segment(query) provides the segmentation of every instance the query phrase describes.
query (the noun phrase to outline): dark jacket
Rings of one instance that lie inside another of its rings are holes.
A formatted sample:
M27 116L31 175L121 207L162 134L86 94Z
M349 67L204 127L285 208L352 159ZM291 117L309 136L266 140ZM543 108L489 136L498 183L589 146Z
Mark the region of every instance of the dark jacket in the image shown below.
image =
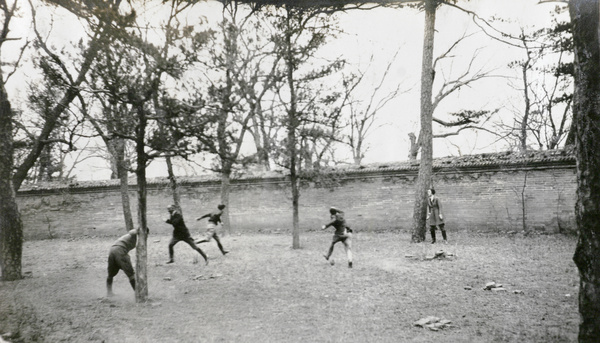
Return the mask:
M190 233L188 229L185 224L183 217L178 211L172 212L170 218L165 222L173 225L174 230L173 231L173 236L179 239L185 239L190 237Z

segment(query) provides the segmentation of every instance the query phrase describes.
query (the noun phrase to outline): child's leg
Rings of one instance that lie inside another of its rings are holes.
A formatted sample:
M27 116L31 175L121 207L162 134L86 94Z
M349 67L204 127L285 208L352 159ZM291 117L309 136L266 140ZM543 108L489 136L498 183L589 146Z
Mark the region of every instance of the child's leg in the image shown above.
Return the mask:
M445 224L440 224L439 227L442 234L443 240L446 241L447 241L447 237L445 228Z
M436 231L436 227L435 225L431 225L430 228L430 232L432 240L432 244L436 242L436 234L435 229Z
M118 263L116 259L116 251L110 250L108 261L108 269L107 267L108 274L106 282L107 294L107 296L112 296L113 294L112 289L113 279L120 269L118 265Z
M205 264L208 264L208 259L206 254L197 246L196 245L191 237L189 237L185 242L192 247L192 249L196 250L204 259L205 260Z
M223 255L227 254L229 251L224 250L224 249L217 234L215 233L213 236L215 240L216 241L219 248Z
M352 267L353 259L351 247L351 237L347 237L343 242L347 256L348 261L348 265L351 269Z
M324 256L326 260L330 260L329 259L332 254L334 250L334 246L337 242L336 241L332 241L329 247L328 251Z
M180 240L178 240L174 237L173 236L168 246L169 256L169 261L165 262L168 263L173 263L174 261L174 248L175 244Z
M131 276L129 279L130 285L131 285L133 290L135 291L136 284L135 281L135 276Z
M109 275L107 278L106 283L107 292L107 296L112 296L114 293L113 294L112 289L113 277Z

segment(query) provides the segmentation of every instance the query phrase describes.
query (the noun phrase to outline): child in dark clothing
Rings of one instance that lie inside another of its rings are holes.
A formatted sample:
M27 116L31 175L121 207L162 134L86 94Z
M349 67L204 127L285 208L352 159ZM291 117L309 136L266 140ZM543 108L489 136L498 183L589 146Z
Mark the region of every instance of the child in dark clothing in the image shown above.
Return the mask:
M184 241L200 254L205 259L205 263L208 264L208 260L206 255L194 242L187 227L186 226L181 213L178 210L177 206L173 205L168 206L168 211L171 217L165 221L173 226L173 234L170 242L168 247L169 251L169 261L165 262L169 264L174 262L174 246L180 241Z
M223 211L226 206L222 204L217 206L218 210L214 212L208 213L196 219L198 221L204 218L208 218L206 237L203 239L196 241L196 244L202 244L200 243L210 242L214 238L219 248L223 255L226 255L229 251L224 250L219 237L217 233L217 228L222 224L221 220L221 216L223 213Z
M334 226L335 230L331 244L328 251L324 256L326 260L329 260L333 252L335 244L341 241L344 245L348 260L348 267L352 268L353 264L352 257L351 245L352 231L344 218L344 212L331 206L330 213L331 221L327 224L322 226L323 231L330 226Z
M107 289L107 296L113 296L112 287L113 279L121 269L125 273L129 280L132 287L135 292L135 279L134 270L130 259L129 252L136 247L138 231L134 229L129 231L128 233L122 236L114 242L109 251L108 264L108 275L106 283Z

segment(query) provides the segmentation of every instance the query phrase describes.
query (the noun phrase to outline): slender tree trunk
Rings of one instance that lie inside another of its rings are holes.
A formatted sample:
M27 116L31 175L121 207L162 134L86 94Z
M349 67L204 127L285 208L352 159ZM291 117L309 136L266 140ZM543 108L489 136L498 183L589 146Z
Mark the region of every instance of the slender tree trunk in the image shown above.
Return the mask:
M287 150L289 154L289 162L291 189L292 193L293 223L293 249L300 249L300 243L299 210L299 200L300 194L298 185L297 166L297 150L296 145L297 141L296 132L298 126L297 109L297 96L295 92L294 77L294 66L292 49L291 30L289 20L290 13L288 10L286 38L286 64L287 74L286 76L290 93L290 105L288 111L287 133L288 145Z
M22 268L21 261L23 241L23 226L16 200L16 193L12 181L13 151L13 129L12 120L13 114L2 79L1 71L0 73L0 267L2 274L2 280L9 281L21 279L22 275Z
M116 156L114 157L116 160L116 166L118 175L120 182L120 191L121 195L122 207L126 229L128 231L134 229L133 216L132 216L130 200L129 194L128 173L125 156L125 142L119 138L116 144L115 148Z
M147 269L147 200L146 177L146 168L147 158L145 150L145 146L146 116L143 109L138 109L138 125L136 135L137 168L136 169L138 192L138 225L139 229L136 250L136 288L135 292L136 296L136 303L147 302L148 296Z
M525 63L522 67L522 73L524 89L524 99L525 105L524 112L519 130L519 151L523 152L527 151L527 130L529 118L531 110L531 102L529 93L529 89L528 76L527 71L529 67L531 59L528 52L528 57Z
M220 198L221 203L225 205L227 210L225 210L223 215L222 222L223 220L224 231L231 235L231 230L229 210L230 183L231 171L231 167L226 167L221 174L221 191Z
M173 201L174 204L179 207L182 212L181 202L181 199L179 191L178 186L177 180L173 170L173 166L171 157L167 155L166 160L168 174L169 184L172 191Z
M576 221L579 233L574 259L580 274L579 309L581 319L579 329L579 342L600 342L600 253L600 190L600 154L598 150L600 143L600 45L599 0L570 0L569 7L573 30L575 59L574 68L575 91L574 95L573 124L575 128L575 136L577 167L577 184Z
M421 242L425 240L426 224L426 194L427 188L431 186L432 169L432 92L434 75L433 64L433 54L435 30L436 0L426 0L425 5L425 22L422 64L421 91L421 104L420 108L421 128L419 135L421 143L421 155L417 185L415 195L415 202L413 214L412 242Z

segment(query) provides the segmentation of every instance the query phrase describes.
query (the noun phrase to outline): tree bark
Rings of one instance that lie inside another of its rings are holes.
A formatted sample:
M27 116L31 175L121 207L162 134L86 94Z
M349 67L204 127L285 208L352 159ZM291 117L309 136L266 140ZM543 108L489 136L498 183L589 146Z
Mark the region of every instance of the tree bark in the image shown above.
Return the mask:
M288 9L286 40L286 76L290 93L290 102L288 112L287 135L287 151L289 155L290 182L291 184L293 216L292 218L293 228L292 234L293 238L293 249L300 249L300 244L299 209L299 198L300 196L298 184L297 165L297 138L296 131L298 126L297 109L297 96L295 91L294 78L294 65L292 47L292 37L291 26L289 22L291 13Z
M136 142L137 164L136 172L138 191L138 237L136 249L136 288L135 292L136 298L136 303L147 302L148 296L147 269L147 201L146 176L146 170L147 156L145 150L145 135L147 122L146 115L142 107L138 111L138 126L136 130Z
M419 136L421 143L421 154L413 215L412 242L421 242L425 240L426 224L426 190L431 186L432 170L432 92L434 75L433 64L433 54L435 31L435 21L437 2L434 0L426 0L425 5L425 24L422 63L420 120L421 126Z
M576 221L579 233L574 259L580 274L579 309L581 319L579 329L579 342L600 342L600 253L600 199L600 152L598 148L600 144L600 73L599 0L570 0L569 7L573 30L575 63L574 70L575 90L574 94L573 123L575 127L575 138L577 165L577 184Z
M229 211L230 180L231 174L231 167L227 167L226 169L222 171L221 176L221 189L220 198L221 204L225 205L227 209L223 214L222 219L224 231L231 235L231 229Z
M125 142L119 138L115 145L116 155L115 157L117 165L117 170L120 182L120 189L122 204L122 208L127 232L134 229L133 216L132 216L129 193L128 174L125 157Z
M0 267L2 274L2 280L8 281L17 280L22 278L22 267L21 262L23 239L23 226L16 200L16 193L12 181L13 151L13 126L12 124L13 114L4 85L2 76L0 71Z
M177 206L179 207L180 211L182 211L181 203L181 199L178 187L178 185L176 177L174 173L173 167L172 160L170 156L167 156L166 159L167 168L170 188L171 188L173 199L173 203Z

